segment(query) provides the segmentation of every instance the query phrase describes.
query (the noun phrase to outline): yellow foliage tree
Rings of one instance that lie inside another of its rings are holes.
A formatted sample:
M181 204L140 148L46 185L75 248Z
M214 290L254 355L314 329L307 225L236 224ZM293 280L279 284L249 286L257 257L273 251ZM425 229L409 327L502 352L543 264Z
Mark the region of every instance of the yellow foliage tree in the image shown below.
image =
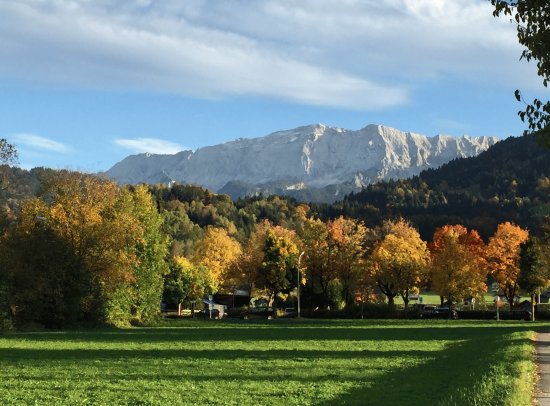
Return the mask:
M421 238L417 231L402 219L395 222L390 221L386 222L385 227L387 233L371 254L370 259L374 281L387 298L390 307L394 307L394 299L398 294L402 296L406 309L408 306L409 294L418 289L426 277L430 256L426 243Z
M198 243L196 247L193 262L198 265L202 265L209 269L214 284L218 288L222 285L229 272L241 254L242 250L239 242L232 238L225 229L212 227L208 227L203 237Z
M297 247L300 245L300 241L295 232L284 227L278 226L273 226L268 220L264 220L258 223L248 239L245 243L242 251L238 259L234 264L228 277L228 282L234 286L245 286L251 294L256 287L258 279L258 271L264 262L265 254L265 247L267 238L270 233L278 238L285 239L289 244L291 243ZM305 278L301 283L305 283Z
M189 306L191 301L199 301L206 295L212 293L215 289L210 273L206 267L199 265L199 266L192 264L186 257L178 256L173 258L170 269L170 272L165 279L164 299L168 302L172 304L178 305L182 302Z
M499 286L511 307L514 305L514 299L519 288L518 281L520 270L519 264L521 244L525 242L529 236L529 232L509 222L505 222L498 225L497 229L494 235L490 238L487 249L488 268L496 280Z
M486 282L487 274L485 255L485 245L476 230L468 230L461 225L445 225L435 231L433 239L429 246L432 257L431 273L432 287L441 297L445 297L450 303L466 297L478 297L487 290Z
M144 229L132 212L132 201L112 182L75 172L62 171L50 173L43 181L43 195L39 198L32 198L22 203L18 223L7 238L6 244L10 254L8 267L13 268L18 286L17 300L20 318L57 326L78 322L106 322L114 324L127 324L131 317L129 310L132 304L132 295L125 295L125 306L118 306L120 288L135 282L136 244L143 239ZM38 293L44 298L38 307Z
M330 272L334 272L342 285L342 296L347 307L353 303L355 296L356 283L360 273L365 271L366 254L368 242L369 231L360 220L347 219L342 216L332 221L329 221L327 225L328 234L327 238L328 248L328 261L327 266Z
M318 219L310 218L302 220L302 226L300 232L300 236L303 243L303 249L305 253L303 261L307 268L309 284L314 293L323 295L321 296L327 299L328 287L330 282L338 277L335 269L331 264L332 253L330 250L328 242L328 231L327 224Z

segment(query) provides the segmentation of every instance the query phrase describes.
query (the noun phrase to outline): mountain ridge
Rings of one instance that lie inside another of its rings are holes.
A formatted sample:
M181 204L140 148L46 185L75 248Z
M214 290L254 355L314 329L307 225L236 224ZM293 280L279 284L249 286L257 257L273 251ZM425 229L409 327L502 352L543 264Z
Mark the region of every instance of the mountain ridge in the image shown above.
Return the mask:
M406 178L416 175L427 168L435 168L455 158L474 156L498 142L496 137L483 136L479 137L438 135L430 137L411 132L403 132L390 127L372 124L356 131L322 124L316 124L275 132L258 138L241 138L221 144L199 148L195 151L182 151L172 155L144 154L132 155L121 161L105 172L106 176L120 183L168 183L172 182L197 184L217 192L226 190L233 197L241 197L231 192L231 186L239 184L240 193L248 194L267 193L280 193L294 195L306 189L320 190L324 189L339 190L338 186L345 185L342 192L350 192L381 180Z

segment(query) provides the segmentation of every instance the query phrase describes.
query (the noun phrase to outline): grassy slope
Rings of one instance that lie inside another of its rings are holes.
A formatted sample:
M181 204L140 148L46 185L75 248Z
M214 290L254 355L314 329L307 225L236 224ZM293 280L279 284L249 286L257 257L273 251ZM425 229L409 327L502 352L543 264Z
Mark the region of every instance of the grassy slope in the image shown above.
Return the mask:
M429 321L317 321L277 320L269 322L180 322L165 327L99 331L22 333L0 336L0 404L127 404L142 405L165 404L303 404L409 404L501 404L530 405L533 370L531 337L533 328L547 328L548 324Z

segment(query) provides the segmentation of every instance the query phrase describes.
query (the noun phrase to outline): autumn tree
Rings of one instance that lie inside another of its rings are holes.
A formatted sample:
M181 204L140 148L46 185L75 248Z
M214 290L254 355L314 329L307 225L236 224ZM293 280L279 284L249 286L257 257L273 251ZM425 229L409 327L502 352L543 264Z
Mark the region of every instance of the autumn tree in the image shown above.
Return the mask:
M158 315L159 307L163 292L164 278L168 271L166 259L168 253L169 239L163 232L163 218L158 211L155 203L146 185L140 185L126 192L130 205L130 212L139 225L140 231L135 247L136 261L134 265L133 281L131 285L132 303L131 312L134 318L141 321L146 321Z
M163 285L163 275L167 269L164 260L167 249L167 241L160 229L162 220L145 186L123 190L114 183L94 176L65 171L51 171L44 174L40 196L23 201L17 222L3 238L2 268L10 273L15 289L11 306L17 310L15 316L19 322L38 322L51 327L81 323L127 325L133 320L144 321L158 314Z
M256 284L258 270L263 262L264 256L264 247L268 231L274 227L266 220L257 224L249 237L243 245L241 253L230 269L228 276L227 281L234 286L241 286L245 288L252 294Z
M12 327L11 320L11 310L9 304L10 300L9 300L13 287L13 281L6 271L0 270L0 331L7 329ZM17 151L14 145L10 144L6 139L0 139L0 164L6 164L15 163L17 160ZM2 171L0 174L1 178L0 183L0 188L3 189L7 188L8 184L8 180L6 174Z
M426 279L430 257L426 244L415 229L402 219L394 222L389 221L385 223L386 234L373 251L370 257L370 261L374 280L381 291L387 298L390 307L394 307L394 299L399 294L402 298L407 309L409 301L409 294L420 287L421 283Z
M300 243L298 237L295 232L284 227L272 225L268 220L261 220L255 227L250 236L243 245L242 252L227 276L226 284L228 283L234 286L241 286L247 289L251 294L258 289L263 289L264 285L264 280L259 274L260 269L265 259L266 252L265 248L267 239L270 233L278 238L283 240L298 247ZM304 277L303 280L302 284L306 282Z
M328 252L328 262L327 267L333 271L342 285L342 295L346 306L353 304L355 295L354 293L357 283L358 274L364 271L365 267L368 236L368 230L361 221L340 217L327 223L328 234L327 238Z
M184 304L189 307L191 301L199 301L208 294L215 292L216 286L208 269L201 265L195 265L185 257L176 257L171 261L169 273L166 275L164 287L164 298L165 302L174 305Z
M121 192L116 184L95 177L74 172L61 171L50 174L43 182L43 191L40 197L27 200L22 204L19 219L13 230L4 238L8 257L5 267L12 271L17 290L14 302L18 310L17 318L55 326L80 322L107 322L115 324L129 322L130 314L121 315L117 304L120 286L135 281L134 266L136 262L135 241L142 235L139 222L125 206L120 204ZM43 306L49 306L49 312L42 314L38 319L35 310ZM40 285L26 283L35 278Z
M487 272L485 258L485 245L476 230L468 230L461 225L446 225L436 230L432 241L429 245L432 258L431 267L431 277L432 287L441 297L445 297L451 303L466 297L477 297L486 291L486 284Z
M536 61L537 73L542 79L543 86L547 87L550 80L550 2L543 0L518 0L514 1L502 0L490 0L495 8L493 15L497 17L502 15L511 17L517 28L517 35L519 43L525 47L520 58L529 61ZM543 101L535 99L530 103L526 103L526 109L518 113L523 122L527 119L529 130L537 134L546 146L550 146L550 101ZM516 89L515 96L518 101L524 101L521 92Z
M538 238L531 236L525 243L521 245L519 263L520 272L518 278L518 283L522 289L529 293L531 297L532 313L532 320L535 320L535 313L534 309L535 301L535 295L540 293L550 285L550 250L549 246Z
M193 262L198 265L202 265L209 269L212 279L218 289L221 286L227 274L241 254L241 247L238 241L232 238L224 228L208 227L201 241L197 244L193 258Z
M270 229L267 234L263 251L264 255L263 261L258 269L257 280L258 287L265 289L268 294L270 307L275 304L275 300L280 293L289 291L297 286L298 272L298 258L300 253L296 244L289 237L279 236Z
M325 223L318 219L308 218L302 223L301 236L310 283L314 292L320 294L326 304L331 303L335 305L335 299L339 298L343 299L346 305L353 304L359 274L365 269L364 265L367 251L367 246L371 244L369 240L369 230L359 221L340 217ZM335 291L340 288L340 292Z
M328 236L329 234L327 224L319 219L309 218L305 218L301 225L300 235L303 245L303 249L305 253L303 261L308 271L308 283L313 294L320 296L326 306L329 295L329 284L338 277L336 269L332 264L333 256L332 247L329 246Z
M505 222L498 225L496 232L489 240L487 251L488 268L496 280L511 307L513 306L515 297L519 288L518 279L520 270L519 263L520 245L526 241L529 235L527 231L509 222Z

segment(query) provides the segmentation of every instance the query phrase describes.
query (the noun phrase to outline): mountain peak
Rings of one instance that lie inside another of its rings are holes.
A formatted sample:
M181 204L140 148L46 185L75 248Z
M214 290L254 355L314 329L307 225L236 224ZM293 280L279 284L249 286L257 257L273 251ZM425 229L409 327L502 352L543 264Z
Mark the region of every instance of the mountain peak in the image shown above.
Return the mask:
M263 185L276 184L284 191L311 188L325 188L332 185L350 184L357 188L385 179L410 177L425 169L437 167L455 158L473 156L487 149L498 140L493 137L473 137L465 136L458 138L440 135L431 137L409 132L403 132L391 127L375 124L369 125L358 131L354 131L318 123L293 129L275 132L264 137L234 140L223 144L200 148L195 151L183 151L175 155L141 155L129 157L118 163L106 172L107 176L121 183L151 183L164 182L168 179L184 183L195 183L219 192L228 183L243 185Z

